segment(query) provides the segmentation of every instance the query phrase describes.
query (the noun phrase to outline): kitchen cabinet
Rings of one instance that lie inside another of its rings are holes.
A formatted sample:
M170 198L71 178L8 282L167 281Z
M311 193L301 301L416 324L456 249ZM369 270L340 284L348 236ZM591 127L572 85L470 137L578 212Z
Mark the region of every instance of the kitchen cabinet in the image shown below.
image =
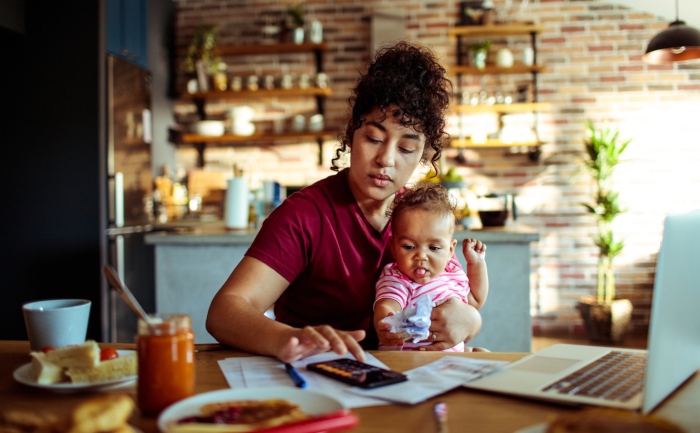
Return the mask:
M204 152L207 147L216 146L238 147L245 146L253 146L264 143L299 143L315 141L319 144L319 164L321 164L323 142L333 138L333 134L327 131L311 132L307 131L293 132L257 133L249 136L237 135L229 133L219 136L206 136L178 130L171 130L171 141L177 145L194 145L198 152L198 166L204 166ZM203 92L186 93L182 94L180 99L192 102L196 107L200 119L207 119L206 105L209 100L217 100L233 101L254 98L315 97L316 101L316 113L324 115L324 99L333 93L329 87L317 87L312 82L308 88L282 88L266 89L262 87L256 90L251 90L244 88L240 90L215 90ZM232 45L219 47L219 51L222 57L231 56L242 56L297 53L306 53L313 54L316 75L323 71L323 53L327 51L328 47L326 43L281 43L279 44L253 45Z
M545 69L542 65L537 64L537 48L536 43L537 35L543 31L543 26L524 24L510 25L462 26L449 29L449 35L456 40L457 65L449 68L450 73L456 76L457 103L452 107L454 112L458 113L460 133L451 142L450 147L475 149L490 148L528 148L527 152L531 160L537 160L540 154L539 147L542 143L538 140L537 129L537 113L548 109L550 105L537 102L537 75ZM488 64L482 69L468 63L468 41L479 39L501 39L511 37L529 37L529 47L532 53L531 64L516 62L510 67ZM531 139L516 141L482 137L477 140L474 136L466 137L462 130L462 123L467 116L482 113L495 113L498 117L499 131L503 131L503 120L505 115L517 113L533 113L533 120L530 126L532 133ZM529 75L529 83L524 94L511 101L495 101L489 97L486 103L482 101L472 102L472 98L465 98L462 94L463 76L475 76L480 77L510 75Z
M106 42L108 52L122 59L148 70L148 0L106 0Z

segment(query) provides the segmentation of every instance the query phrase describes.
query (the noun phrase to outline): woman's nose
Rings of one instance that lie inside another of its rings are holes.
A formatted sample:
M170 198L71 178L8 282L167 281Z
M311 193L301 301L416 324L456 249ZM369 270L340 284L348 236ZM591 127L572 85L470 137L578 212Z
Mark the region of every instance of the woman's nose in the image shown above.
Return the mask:
M389 145L384 145L380 149L376 159L378 164L383 167L390 167L394 165L395 158L394 151L393 147Z

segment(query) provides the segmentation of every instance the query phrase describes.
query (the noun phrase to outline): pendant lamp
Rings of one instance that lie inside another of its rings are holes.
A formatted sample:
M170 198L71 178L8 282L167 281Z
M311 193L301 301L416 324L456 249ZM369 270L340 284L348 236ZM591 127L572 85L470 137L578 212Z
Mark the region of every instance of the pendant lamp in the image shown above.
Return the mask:
M690 60L700 58L700 31L686 25L685 22L678 19L678 0L676 0L676 20L669 24L668 28L654 36L649 43L645 53L641 58L647 63L656 64L669 63Z

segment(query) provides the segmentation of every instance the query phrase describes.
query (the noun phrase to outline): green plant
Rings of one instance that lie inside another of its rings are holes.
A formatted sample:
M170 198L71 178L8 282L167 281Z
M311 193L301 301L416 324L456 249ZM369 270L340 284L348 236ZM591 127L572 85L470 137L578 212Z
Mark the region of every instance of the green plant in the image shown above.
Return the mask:
M181 67L186 73L196 74L197 63L202 61L211 74L217 70L221 61L218 48L217 39L218 28L213 25L199 25L195 30L193 38L188 47Z
M613 259L619 255L624 247L624 242L616 237L612 229L612 223L617 216L624 212L619 203L619 193L612 190L611 182L616 166L621 162L620 157L632 140L619 140L619 131L609 128L596 128L590 119L587 123L587 136L584 142L585 149L584 156L584 166L595 182L592 203L581 203L587 211L596 217L597 221L598 232L594 237L594 241L599 250L597 289L597 303L609 302L615 299L615 284L613 266Z
M305 15L303 2L298 4L291 7L287 10L294 27L303 27L305 22L304 14Z

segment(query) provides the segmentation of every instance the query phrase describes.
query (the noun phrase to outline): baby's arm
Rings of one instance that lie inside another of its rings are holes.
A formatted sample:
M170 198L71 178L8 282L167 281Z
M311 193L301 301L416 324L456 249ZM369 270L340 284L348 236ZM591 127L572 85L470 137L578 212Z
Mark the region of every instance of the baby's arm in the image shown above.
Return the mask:
M483 306L487 298L489 285L488 280L487 268L485 258L486 245L476 239L468 238L463 241L462 247L467 265L466 273L469 280L470 291L468 295L469 304L479 309Z
M388 298L383 298L375 301L374 308L374 325L381 344L387 346L395 346L403 344L404 340L394 333L384 329L389 327L388 325L381 322L384 318L402 311L400 304L396 300Z

